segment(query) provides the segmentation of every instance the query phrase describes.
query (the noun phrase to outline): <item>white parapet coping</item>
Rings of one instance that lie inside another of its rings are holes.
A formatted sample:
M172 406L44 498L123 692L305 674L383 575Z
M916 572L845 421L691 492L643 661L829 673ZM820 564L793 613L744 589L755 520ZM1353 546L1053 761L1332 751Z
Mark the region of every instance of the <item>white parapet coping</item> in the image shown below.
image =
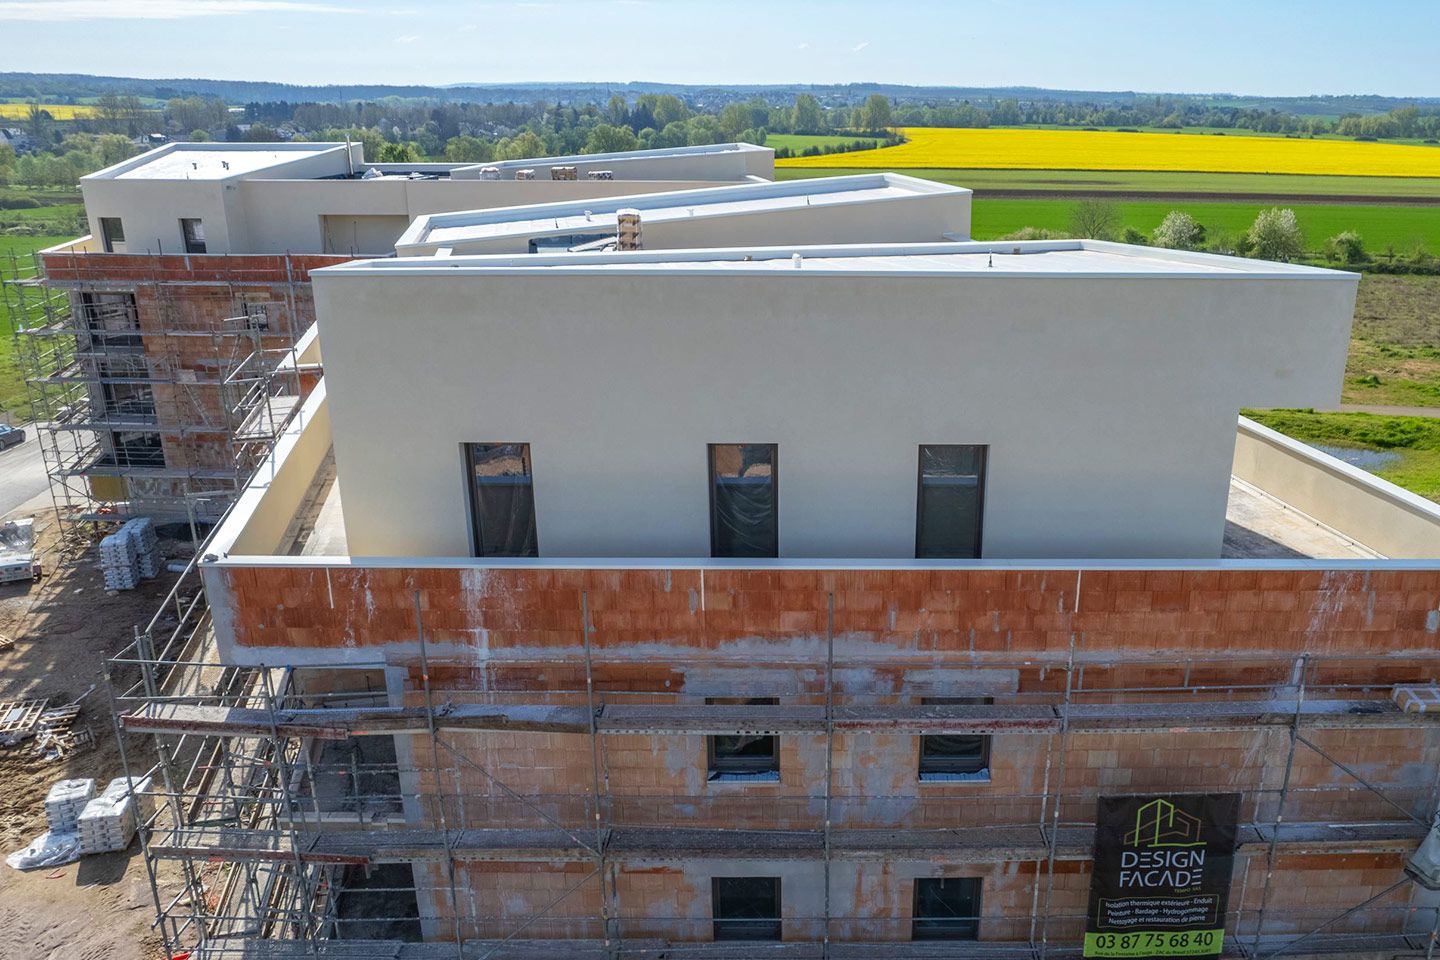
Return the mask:
M1392 559L1433 559L1440 556L1440 505L1254 421L1239 417L1233 475L1251 484L1340 533Z

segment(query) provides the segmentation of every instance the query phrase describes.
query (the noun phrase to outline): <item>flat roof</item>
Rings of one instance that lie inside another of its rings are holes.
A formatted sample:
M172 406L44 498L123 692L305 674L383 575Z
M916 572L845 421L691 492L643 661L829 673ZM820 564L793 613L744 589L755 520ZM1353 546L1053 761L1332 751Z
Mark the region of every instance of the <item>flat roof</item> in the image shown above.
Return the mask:
M1048 241L960 241L920 244L872 244L587 253L470 256L434 256L352 261L314 271L312 275L328 277L520 274L703 276L784 276L788 275L1029 277L1074 278L1190 278L1358 280L1358 274L1306 266L1092 240L1056 240Z
M344 143L269 143L265 144L193 143L173 143L95 172L82 179L168 180L222 180L250 175L273 167L347 149Z
M432 214L418 217L396 243L397 252L415 246L454 247L465 243L505 237L559 235L615 230L618 210L633 208L642 212L642 223L660 223L710 217L721 217L831 205L856 204L926 195L970 195L972 190L894 173L874 173L849 176L738 184L679 191Z
M610 162L753 152L774 152L768 148L745 142L726 143L615 152L542 157L477 164L476 166L493 166L503 171L530 168L528 167L583 164L590 167Z

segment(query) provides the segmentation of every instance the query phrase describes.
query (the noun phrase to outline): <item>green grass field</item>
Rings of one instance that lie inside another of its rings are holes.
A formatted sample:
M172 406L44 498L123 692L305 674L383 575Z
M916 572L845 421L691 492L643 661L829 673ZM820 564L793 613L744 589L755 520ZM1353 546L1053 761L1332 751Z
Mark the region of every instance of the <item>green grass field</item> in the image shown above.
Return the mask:
M945 169L927 168L896 171L913 176L967 187L979 191L1027 191L1071 195L1113 192L1247 194L1274 196L1356 196L1432 198L1440 202L1440 180L1428 178L1329 176L1171 172L1139 172L971 169ZM786 180L812 176L837 176L876 172L859 168L777 168L776 179Z
M1181 209L1197 219L1212 235L1218 230L1239 234L1250 227L1259 211L1278 204L1294 208L1309 248L1319 250L1326 239L1348 229L1360 233L1369 251L1377 254L1392 245L1398 253L1408 254L1419 244L1431 251L1440 250L1440 208L1391 205L1192 201L1182 200L1133 201L1116 201L1121 228L1132 227L1148 235L1170 210ZM983 199L973 204L972 235L979 240L996 239L1027 226L1063 231L1068 230L1075 199Z

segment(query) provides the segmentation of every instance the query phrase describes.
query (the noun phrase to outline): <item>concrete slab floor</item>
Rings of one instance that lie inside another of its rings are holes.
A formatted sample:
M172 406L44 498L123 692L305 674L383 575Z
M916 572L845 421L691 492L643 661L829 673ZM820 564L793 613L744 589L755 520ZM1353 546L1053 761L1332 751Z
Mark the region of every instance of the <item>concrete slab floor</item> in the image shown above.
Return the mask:
M1222 559L1377 559L1382 555L1352 540L1245 481L1232 477L1228 502Z

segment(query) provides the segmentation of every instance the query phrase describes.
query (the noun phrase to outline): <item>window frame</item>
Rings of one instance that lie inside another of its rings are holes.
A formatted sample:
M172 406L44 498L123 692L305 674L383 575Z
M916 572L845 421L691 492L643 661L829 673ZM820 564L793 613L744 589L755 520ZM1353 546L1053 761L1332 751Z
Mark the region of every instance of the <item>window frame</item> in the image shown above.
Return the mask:
M783 889L782 878L775 876L711 876L711 902L712 938L717 941L777 942L783 940ZM769 881L773 891L774 917L748 919L735 917L719 917L721 902L721 887L728 881Z
M939 783L988 783L991 779L991 750L992 734L973 734L981 740L980 761L979 766L973 770L943 769L945 758L931 758L943 761L930 769L926 768L926 745L932 737L945 736L944 734L920 734L917 755L917 778L920 782ZM994 697L923 697L921 705L993 705ZM973 780L952 780L947 777L975 775ZM948 779L927 779L932 776Z
M97 220L101 235L102 249L107 253L123 253L126 242L122 218L99 216ZM112 237L109 227L113 224L119 237ZM118 244L122 249L114 249Z
M711 734L706 736L707 782L778 782L780 775L780 751L778 734L765 734L760 737L770 741L771 749L769 757L720 757L716 749L717 739L721 737L740 737L746 734ZM707 704L775 705L780 701L774 697L737 698L714 697L705 699Z
M983 879L975 877L934 877L930 878L916 878L913 885L911 941L965 940L978 940L983 898ZM930 884L944 884L951 881L957 881L963 885L970 885L970 897L973 911L972 915L960 917L946 917L922 916L920 910L924 888Z
M530 495L532 519L535 525L534 557L539 557L538 512L535 501L533 459L530 443L477 441L461 443L461 459L469 524L472 555L477 558L495 557L499 558L532 556L527 554L509 554L489 553L485 551L480 505L478 501L479 492L475 480L475 453L480 448L513 446L523 448L523 462L527 471L524 475L530 488Z
M207 249L203 222L203 218L193 217L181 217L179 221L183 249L186 254L207 254ZM195 225L195 228L190 227L191 223Z
M984 554L984 527L986 491L990 445L986 444L920 444L917 448L915 552L916 559L981 559ZM925 483L924 462L926 449L952 447L972 448L978 451L975 545L973 557L946 557L922 556L920 550L924 525L924 501Z
M714 558L727 558L719 553L719 527L717 513L716 492L718 488L715 455L717 448L737 446L762 446L770 448L770 484L772 491L773 506L770 527L770 536L774 546L773 552L756 558L779 558L779 488L778 443L752 443L726 442L707 444L707 485L709 502L710 556Z

